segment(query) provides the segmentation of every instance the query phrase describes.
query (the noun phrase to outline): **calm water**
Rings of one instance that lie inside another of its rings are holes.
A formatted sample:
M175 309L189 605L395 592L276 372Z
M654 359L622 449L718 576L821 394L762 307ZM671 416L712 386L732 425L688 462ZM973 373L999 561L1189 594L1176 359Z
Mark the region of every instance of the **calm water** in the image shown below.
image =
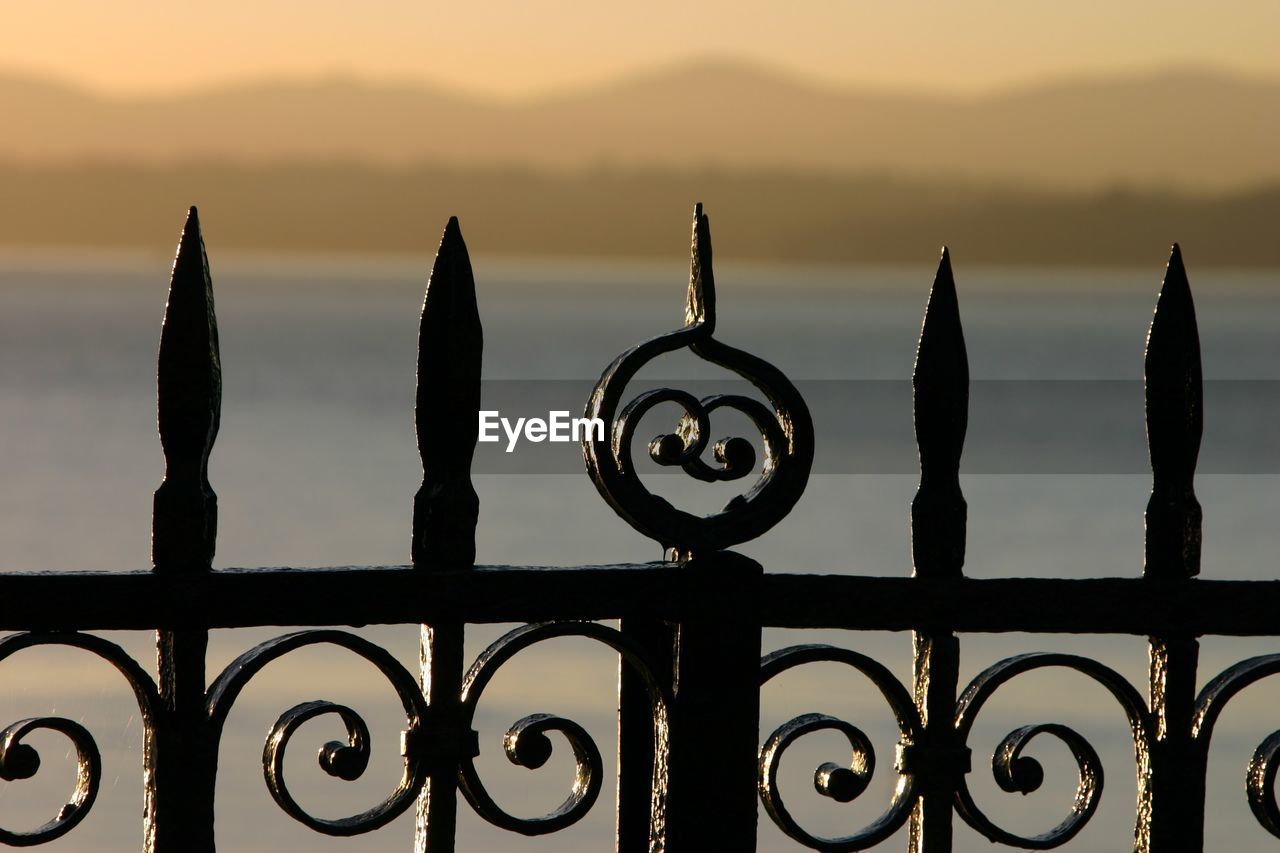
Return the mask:
M218 566L403 563L407 555L410 500L420 478L412 422L416 325L429 260L314 263L213 255L225 379L223 424L209 473L221 502ZM1141 456L1141 353L1162 267L1139 272L968 269L959 258L957 274L975 392L970 441L968 572L973 575L1135 575L1141 570L1143 510L1149 485ZM148 566L150 503L163 466L154 430L154 361L169 261L163 258L51 258L0 256L0 563L4 569L136 569ZM719 269L720 338L776 362L813 397L819 442L816 475L793 515L763 539L742 548L773 570L905 575L910 570L907 506L915 486L910 464L910 409L902 404L932 267L820 270ZM1205 511L1205 577L1277 577L1280 498L1272 385L1280 373L1280 275L1199 270L1190 255L1208 384L1204 471L1197 485ZM528 387L584 402L596 375L625 346L674 327L683 315L683 266L522 263L477 260L488 396ZM261 737L280 712L318 696L357 706L374 730L374 762L356 784L331 781L315 768L312 748L338 735L330 720L315 722L296 739L288 770L303 804L328 817L367 809L394 785L399 720L391 690L344 653L307 651L271 666L243 695L228 724L219 776L219 842L225 850L408 850L411 817L362 838L335 841L306 832L274 807L260 778ZM1068 850L1124 850L1132 828L1133 768L1122 712L1082 677L1026 675L994 699L975 728L973 788L980 804L1015 832L1042 831L1058 821L1069 805L1074 775L1064 748L1037 744L1049 781L1027 799L1000 793L986 771L986 756L1012 726L1053 720L1078 727L1101 752L1108 778L1100 812ZM584 563L657 558L658 550L611 514L581 471L575 446L559 445L530 470L521 453L483 457L479 557L485 563ZM103 791L85 824L48 850L138 850L141 730L123 684L107 669L71 652L32 651L5 662L2 721L51 712L85 721L104 751ZM549 710L582 721L609 753L616 672L608 654L560 641L510 663L485 695L482 772L508 809L530 815L560 803L571 773L562 753L533 774L494 756L503 730L519 716ZM881 768L870 791L848 807L822 801L807 780L818 763L843 758L841 742L816 736L792 751L782 779L791 807L815 832L850 832L878 814L888 796L894 737L888 714L864 682L819 665L768 688L764 733L796 713L821 710L856 722L874 738ZM1242 769L1253 748L1276 726L1280 690L1265 684L1238 698L1220 724L1211 763L1208 849L1272 849L1246 808ZM1079 650L1097 656L1141 685L1146 651L1138 638L964 637L965 679L1005 655L1039 649ZM34 741L46 764L34 782L0 784L0 824L27 829L51 817L72 785L66 744L50 736ZM590 816L568 832L530 842L492 830L463 806L461 850L590 851L610 849L610 790ZM905 636L769 632L765 646L827 640L870 651L907 680L910 642ZM1055 389L1109 388L1098 412L1044 445L1036 425L1056 423ZM1275 643L1210 639L1203 643L1204 676ZM269 631L218 632L211 645L212 673ZM413 667L418 647L415 628L366 630ZM717 377L685 357L651 368L650 377ZM881 455L857 429L868 422L899 442ZM761 849L798 850L762 817ZM149 636L112 635L145 662L153 655ZM997 391L1020 388L1019 418L1004 415ZM468 634L475 655L503 629L485 626ZM958 850L991 849L963 826ZM669 477L654 487L704 504Z

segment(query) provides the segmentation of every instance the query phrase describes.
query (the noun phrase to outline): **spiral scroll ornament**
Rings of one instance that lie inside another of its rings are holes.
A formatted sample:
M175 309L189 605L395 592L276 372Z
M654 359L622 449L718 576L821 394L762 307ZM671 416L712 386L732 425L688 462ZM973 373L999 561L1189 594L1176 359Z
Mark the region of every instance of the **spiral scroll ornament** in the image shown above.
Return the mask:
M1255 751L1248 766L1246 778L1246 790L1251 811L1262 826L1273 836L1280 837L1280 807L1277 803L1275 792L1277 773L1280 768L1280 731L1276 731L1266 738Z
M345 741L330 741L319 749L319 766L330 776L350 782L362 777L370 757L370 733L364 720L350 707L327 701L311 701L293 707L280 717L267 736L263 757L265 783L274 800L291 817L319 833L336 836L349 836L368 832L384 826L412 806L428 775L424 757L406 749L401 779L390 795L381 803L361 813L340 819L320 819L306 812L291 795L284 776L285 753L293 735L304 723L321 716L336 716L346 729ZM406 746L416 741L429 711L415 678L386 650L354 634L333 630L313 630L284 635L265 642L242 654L224 670L208 690L207 711L210 722L219 733L233 704L249 681L269 663L305 646L330 645L345 648L372 664L391 684L403 706L408 726L402 739Z
M27 735L40 730L57 732L68 738L75 753L77 770L75 788L68 800L51 820L29 832L18 832L0 828L0 843L12 846L35 846L55 840L72 830L89 812L97 796L102 773L100 752L91 734L79 723L61 717L37 717L18 721L0 730L0 779L15 781L33 778L41 767L41 757L34 747L23 742ZM89 634L66 632L49 633L29 632L0 637L0 662L25 648L59 646L85 650L110 663L125 677L136 698L146 738L150 740L160 700L154 683L146 672L118 645Z
M1206 684L1197 699L1196 708L1192 723L1192 733L1196 743L1203 754L1207 755L1216 722L1230 700L1251 685L1280 673L1280 654L1266 654L1247 659L1232 666ZM1276 796L1276 781L1280 771L1280 730L1269 735L1255 750L1246 771L1246 793L1251 811L1262 827L1273 836L1280 838L1280 809Z
M575 760L574 777L568 796L557 808L542 816L530 818L517 817L502 809L488 792L472 760L464 760L460 769L461 791L480 817L501 828L529 836L556 832L581 820L596 802L603 783L603 762L600 750L586 730L576 722L552 714L538 713L520 719L507 731L503 741L505 754L513 764L531 769L541 768L549 759L554 747L548 733L557 732L568 742ZM651 806L651 838L661 838L664 819L668 742L669 691L654 676L654 670L641 649L618 630L594 623L580 622L557 622L522 626L505 635L483 652L470 669L463 683L463 709L469 726L485 688L499 669L519 652L545 640L566 637L580 637L594 640L615 650L639 674L647 689L653 714L654 756L653 800Z
M1077 765L1077 787L1070 810L1060 823L1046 832L1033 836L1021 836L999 827L978 807L963 779L957 793L957 810L966 823L993 842L1026 849L1051 849L1064 845L1080 832L1096 812L1103 787L1103 768L1096 750L1074 729L1057 723L1022 726L1007 735L997 746L992 759L992 772L997 785L1005 792L1027 794L1037 791L1043 783L1044 771L1039 762L1023 753L1033 739L1042 734L1057 738L1070 750ZM956 728L960 741L967 741L976 717L981 709L998 688L1020 674L1039 669L1060 668L1078 672L1098 682L1120 703L1129 720L1136 753L1140 761L1150 748L1150 719L1145 701L1123 676L1102 664L1084 657L1054 653L1029 653L1002 660L978 675L967 687L958 702Z
M691 270L684 327L641 343L620 355L602 375L586 408L586 418L598 418L607 426L603 436L589 432L582 443L587 470L600 492L617 513L640 532L660 542L676 559L686 559L696 552L720 550L761 535L787 515L803 493L812 464L814 449L813 423L806 404L794 385L772 364L715 340L715 295L709 223L699 204L694 215ZM711 443L711 414L720 409L734 409L748 417L761 436L760 476L747 492L732 499L720 512L704 517L686 512L648 491L640 480L631 451L634 434L643 416L659 403L674 403L684 410L673 431L656 437L648 444L648 456L659 465L679 468L701 482L729 481L747 477L758 462L755 446L746 438L730 437ZM641 368L659 356L688 347L695 355L742 376L763 394L769 404L738 395L713 395L700 399L682 391L664 388L645 392L623 406L622 398L627 386ZM710 445L715 466L702 458Z
M815 836L800 826L787 808L778 785L778 772L787 748L806 735L825 730L839 732L848 742L851 752L847 765L828 762L818 767L814 775L814 786L819 794L841 803L851 802L866 790L876 768L875 750L864 732L852 724L824 714L810 713L789 720L773 732L760 752L758 792L766 810L777 826L791 838L811 849L834 853L867 849L887 839L900 829L910 816L915 794L915 777L901 770L889 807L877 820L857 833L837 838ZM858 671L878 688L888 703L899 725L902 743L909 744L919 737L922 727L912 697L887 668L867 656L849 650L823 645L803 645L783 649L766 656L761 665L761 684L794 667L817 662L842 663Z
M64 835L85 817L97 796L101 777L101 758L95 742L87 730L76 722L64 718L45 717L21 720L0 731L0 779L11 781L33 778L40 766L40 757L34 748L21 741L28 733L41 729L59 732L70 740L76 754L77 772L75 789L71 797L54 818L31 832L13 832L0 828L0 843L16 846L29 846L46 843Z

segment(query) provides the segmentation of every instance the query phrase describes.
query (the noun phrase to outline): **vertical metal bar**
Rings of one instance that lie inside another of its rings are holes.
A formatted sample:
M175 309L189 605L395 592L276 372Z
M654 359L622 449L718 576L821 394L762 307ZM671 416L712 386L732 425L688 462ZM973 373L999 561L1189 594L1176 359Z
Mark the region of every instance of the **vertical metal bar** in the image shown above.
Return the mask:
M1148 336L1145 363L1147 433L1154 483L1146 512L1145 577L1155 583L1184 583L1199 573L1202 511L1194 492L1194 476L1202 432L1202 376L1199 340L1193 301L1179 247L1174 244ZM1149 756L1140 755L1139 806L1134 848L1141 853L1199 850L1203 848L1203 830L1206 757L1203 747L1191 738L1191 722L1195 705L1198 641L1188 633L1150 638L1150 704L1154 726Z
M165 478L154 496L152 547L154 572L177 575L209 572L215 548L218 503L207 477L208 459L219 428L222 378L211 280L196 208L190 209L174 263L158 356L158 427L166 462ZM145 748L145 846L152 853L201 853L214 850L214 795L217 753L205 713L205 658L207 631L177 626L157 633L159 688L165 707Z
M425 476L414 500L411 556L415 569L426 572L470 569L475 561L475 535L479 502L471 480L471 465L477 437L483 340L471 263L456 217L450 219L444 231L424 299L420 325L415 416L418 448ZM459 722L461 686L464 673L464 624L453 621L421 626L421 684L430 708L431 720L421 721L440 748L429 759L429 779L418 801L415 842L417 853L452 853L456 834L458 750L468 746Z
M432 719L426 722L432 737L447 737L444 728L456 724L462 680L465 666L463 649L464 629L462 623L450 622L421 626L420 653L420 677L424 695L432 712ZM439 755L430 768L427 781L419 797L416 814L415 853L453 853L456 842L457 799L457 763Z
M654 746L652 702L643 679L620 656L619 666L618 771L616 853L645 853L650 850L652 825ZM647 652L649 659L659 670L653 676L665 684L674 684L674 656L676 635L673 626L660 620L641 617L621 619L620 630L635 644Z
M672 548L667 558L683 558L687 581L684 618L675 626L674 645L666 655L659 629L649 638L660 667L671 661L674 707L671 721L665 813L655 823L665 826L665 836L651 839L651 849L676 852L709 850L750 851L756 848L759 739L761 626L756 595L763 571L759 564L737 553L717 551L681 553ZM686 317L714 321L712 250L708 222L699 204L695 211ZM632 718L631 722L651 739L646 763L620 767L620 773L633 777L652 765L652 720L642 721ZM642 735L634 731L623 734L637 742ZM654 792L654 809L659 808L660 792Z
M678 626L675 680L675 712L672 724L666 850L675 853L712 850L750 851L756 848L759 741L759 680L761 629L756 604L762 566L733 552L715 552L705 556L695 555L683 568L691 576L686 604L689 617Z
M652 705L644 679L619 656L617 803L615 853L640 853L667 840L654 838L654 805L661 801L660 792L652 790L655 755ZM635 645L645 651L655 671L652 676L668 685L674 696L676 684L676 657L680 634L680 626L651 617L633 616L621 620L620 631ZM686 305L686 323L698 317L714 322L714 290L709 227L700 203L695 206L690 259L690 274ZM673 547L665 550L664 559L674 563L688 556ZM664 816L658 816L660 825L667 826ZM679 828L674 831L678 845Z
M913 376L915 428L920 460L920 483L911 507L914 574L919 578L961 577L965 551L967 506L959 484L959 467L967 425L969 382L967 358L949 252L944 248L925 313ZM953 806L957 780L968 771L968 751L956 743L954 724L959 664L959 643L954 633L943 629L914 632L913 690L924 727L920 743L905 745L900 755L905 768L917 773L921 786L910 825L911 853L938 853L951 850Z

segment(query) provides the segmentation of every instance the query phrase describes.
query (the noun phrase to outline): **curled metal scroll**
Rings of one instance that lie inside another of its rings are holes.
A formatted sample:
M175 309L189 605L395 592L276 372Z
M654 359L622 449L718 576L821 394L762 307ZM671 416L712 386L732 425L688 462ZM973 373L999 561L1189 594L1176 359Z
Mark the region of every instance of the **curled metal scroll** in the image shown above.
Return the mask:
M1252 684L1280 672L1280 654L1269 654L1248 659L1234 665L1205 685L1198 698L1192 722L1192 734L1201 749L1207 752L1216 722L1230 699ZM1280 837L1280 810L1276 798L1276 780L1280 765L1280 730L1267 737L1256 749L1249 763L1246 775L1246 791L1251 811L1264 829L1274 836Z
M93 738L84 727L69 719L53 717L23 719L0 731L0 778L10 781L34 777L40 766L40 757L34 748L22 742L23 737L32 731L40 729L61 732L71 741L77 755L77 779L73 795L53 819L31 832L13 832L0 828L0 843L16 846L30 846L54 840L69 831L84 818L97 796L101 775L101 758Z
M786 516L804 491L814 454L813 424L806 404L794 385L772 364L715 340L715 298L708 219L697 205L693 225L692 264L684 327L641 343L620 355L601 376L587 405L586 417L599 419L606 425L604 436L588 431L582 443L587 469L597 488L617 513L638 530L684 558L699 550L720 550L759 536ZM752 471L757 460L754 445L745 437L722 438L711 447L717 467L702 458L710 443L710 414L719 409L735 409L748 417L760 434L763 455L759 478L747 492L732 499L720 512L704 517L685 512L647 490L639 478L630 447L641 418L658 403L674 403L684 411L673 431L654 438L648 447L649 457L659 465L677 467L696 479L708 482L741 479ZM623 407L622 395L640 368L660 355L686 348L706 360L736 373L752 383L768 400L769 405L738 395L715 395L702 398L671 388L645 392Z
M1246 778L1246 787L1249 805L1251 810L1261 825L1274 836L1280 837L1280 808L1277 804L1275 790L1277 771L1280 766L1276 756L1280 753L1280 731L1276 731L1266 738L1255 751L1248 766Z
M1029 742L1042 733L1056 737L1071 750L1078 769L1077 789L1070 812L1057 826L1036 836L1020 836L996 826L976 805L965 781L961 780L957 793L957 809L966 823L993 842L1029 849L1052 849L1067 843L1086 825L1096 811L1103 786L1103 768L1096 751L1078 732L1064 725L1050 723L1021 727L1008 734L996 748L992 761L994 779L1003 791L1026 794L1038 790L1043 780L1043 768L1036 760L1022 754ZM1085 675L1102 685L1118 700L1129 720L1136 752L1140 763L1149 747L1149 714L1144 699L1123 676L1103 664L1080 656L1052 653L1031 653L1008 658L995 664L977 676L964 691L958 703L956 719L957 736L961 743L967 742L974 721L982 707L998 688L1016 676L1036 669L1065 668Z
M101 780L101 759L99 750L91 734L79 723L60 717L38 717L18 721L0 731L0 778L11 781L33 778L41 766L40 756L33 747L23 742L26 735L37 730L57 731L67 737L75 750L77 769L75 789L56 816L34 830L27 832L15 832L0 828L0 843L12 846L33 846L55 840L73 829L87 814L95 801ZM158 692L150 676L118 645L89 634L29 632L0 637L0 661L24 649L40 646L63 646L88 651L112 664L126 679L137 700L146 738L150 738L156 713L160 706Z
M367 766L370 752L368 727L360 716L348 707L323 700L299 704L283 714L270 731L263 751L264 775L271 796L287 814L313 830L333 836L349 836L372 831L395 819L413 804L427 777L425 761L412 753L403 756L403 773L397 787L382 803L360 814L338 819L315 818L299 806L286 785L283 770L285 753L291 737L302 724L322 715L336 715L346 728L346 741L330 741L320 749L319 764L328 775L348 781L360 778ZM336 630L315 630L289 634L262 643L238 657L220 674L207 693L206 710L215 732L219 735L230 709L247 683L267 664L301 647L324 644L345 648L374 665L386 677L402 703L407 721L405 743L411 743L427 716L427 706L415 677L385 650L356 635Z
M553 744L546 734L553 731L562 734L572 749L575 762L574 779L568 796L556 809L540 817L524 818L513 816L496 803L483 784L471 758L464 759L458 777L464 797L481 817L500 828L526 835L549 834L570 826L589 813L602 787L603 765L601 754L593 739L578 723L552 714L534 714L517 721L504 736L504 752L512 763L532 769L542 767L552 754ZM582 637L594 640L616 650L643 679L653 710L655 748L653 799L651 807L652 837L660 837L665 814L669 692L654 676L654 671L641 649L620 632L607 626L586 622L559 622L528 625L511 631L486 649L471 667L463 683L462 704L464 718L470 726L484 690L500 667L521 651L537 643L558 637Z
M850 802L865 791L875 770L875 752L867 736L854 725L823 714L805 714L786 722L772 733L761 751L759 767L759 793L766 810L777 826L791 838L812 849L824 851L854 851L869 848L892 836L910 818L915 792L915 778L911 773L901 772L891 801L885 812L871 824L855 834L837 838L818 837L800 827L784 803L777 780L783 754L790 745L807 734L824 730L840 732L850 744L851 756L848 767L826 762L815 771L814 783L817 792L838 802ZM767 655L762 660L760 680L762 685L786 670L809 663L830 662L848 665L867 677L882 693L894 714L904 743L915 741L923 729L911 695L887 668L867 656L846 649L816 644L789 647Z

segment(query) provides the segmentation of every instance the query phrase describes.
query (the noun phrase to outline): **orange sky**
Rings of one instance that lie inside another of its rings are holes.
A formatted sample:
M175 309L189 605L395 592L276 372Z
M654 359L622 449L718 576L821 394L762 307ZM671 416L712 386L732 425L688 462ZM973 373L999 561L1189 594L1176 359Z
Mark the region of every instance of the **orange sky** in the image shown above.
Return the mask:
M642 3L574 0L480 0L442 3L423 0L222 0L208 3L175 3L171 0L58 0L15 2L0 4L0 70L40 73L118 93L182 89L234 79L343 73L372 77L434 81L449 87L510 96L591 84L640 69L707 54L753 58L831 81L906 88L977 90L1074 73L1100 73L1174 65L1214 65L1252 73L1280 75L1280 1L1265 0L1074 0L1068 4L1041 0L898 0L872 3L867 0L648 0Z

